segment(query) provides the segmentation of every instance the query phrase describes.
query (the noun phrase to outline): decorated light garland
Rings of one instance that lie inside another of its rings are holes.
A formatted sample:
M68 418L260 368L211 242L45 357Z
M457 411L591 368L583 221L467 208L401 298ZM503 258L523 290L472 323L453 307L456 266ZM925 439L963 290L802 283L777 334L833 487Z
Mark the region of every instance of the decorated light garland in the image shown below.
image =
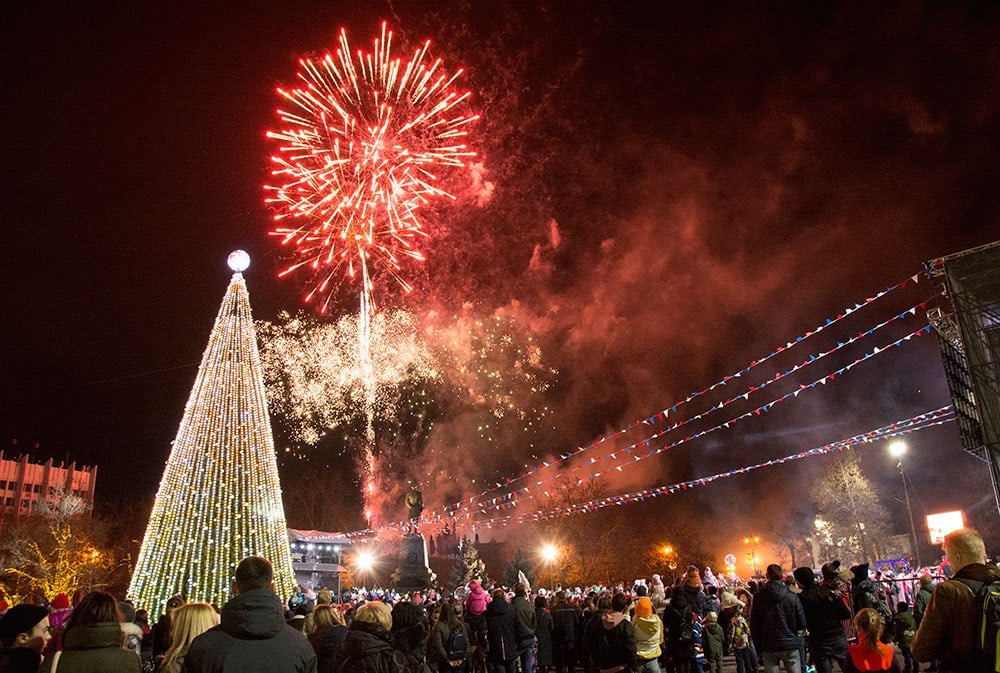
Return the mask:
M592 458L587 462L575 465L558 476L562 478L566 475L608 460L616 460L629 454L640 445L648 447L650 442L663 437L684 426L708 417L714 413L740 400L748 401L750 396L777 382L786 378L815 363L869 336L889 325L908 316L915 315L917 310L926 307L924 302L885 320L847 340L840 342L833 348L827 351L811 355L785 372L779 373L758 385L752 385L744 392L714 405L704 412L677 421L670 426L616 451ZM540 482L534 486L530 485L490 499L482 499L485 494L445 506L441 510L445 515L465 509L476 503L494 504L513 497L514 493L525 493L538 486ZM561 456L559 461L546 463L517 478L509 480L508 484L515 483L542 470L579 454L579 450ZM821 383L821 378L805 388L810 389ZM731 423L750 415L746 414L729 421ZM488 493L496 492L500 488L492 488ZM789 394L797 395L802 389ZM590 478L594 478L603 473L598 473ZM779 398L773 404L783 401ZM633 461L642 459L636 456ZM676 410L676 405L669 410Z
M497 498L487 499L489 495L497 491L508 489L513 485L542 471L576 457L589 450L621 437L639 427L650 426L665 419L686 404L742 377L758 366L789 350L887 295L895 290L905 288L908 283L919 283L919 273L889 287L845 309L834 317L826 319L823 323L781 346L777 347L764 357L752 360L749 364L702 390L694 392L657 413L640 420L633 421L623 428L603 436L593 442L560 455L555 459L546 460L516 477L509 478L479 493L442 507L437 514L448 516L479 501L491 502ZM916 309L925 307L922 303L891 318L826 352L811 356L800 364L757 387L752 387L749 393L759 390L781 378L785 377L814 362L874 332L892 322L914 314ZM704 413L677 423L664 432L668 432L717 410L740 398L736 396ZM651 440L665 433L658 433L645 439Z
M278 595L290 596L294 580L269 417L255 333L245 281L241 273L250 260L229 258L235 271L217 317L161 481L140 551L128 594L136 606L159 615L169 597L179 593L187 598L221 605L230 597L230 584L236 564L247 555L261 555L272 561Z
M593 511L609 506L634 503L695 488L723 479L749 473L764 468L812 457L825 455L855 446L867 444L892 437L910 434L919 430L942 425L955 420L955 414L951 406L947 406L887 425L871 431L808 450L704 477L619 495L596 499L580 503L549 508L519 515L510 515L474 521L476 527L495 528L533 521L540 521Z
M631 456L627 461L608 469L595 472L575 480L576 485L604 476L612 471L621 471L625 467L665 452L672 448L700 438L751 417L766 413L777 404L797 397L803 392L835 380L856 366L909 341L914 337L929 333L930 326L926 325L881 347L876 348L833 372L785 393L758 407L701 431L658 447L649 447L653 440L668 432L658 433L607 455L616 460L619 454ZM528 500L535 500L538 496L531 492L545 483L538 481L529 485L485 501L473 502L462 501L460 509L442 507L424 515L424 519L430 523L442 524L471 519L478 514L488 514L490 510L512 509L519 504L518 496L524 496ZM397 522L376 529L382 531L402 530L407 522ZM350 534L365 536L377 531L365 530ZM915 310L909 309L894 318L899 318ZM588 465L600 461L596 457ZM742 398L747 400L750 393L746 393ZM549 496L547 491L541 495ZM641 447L642 453L636 453Z

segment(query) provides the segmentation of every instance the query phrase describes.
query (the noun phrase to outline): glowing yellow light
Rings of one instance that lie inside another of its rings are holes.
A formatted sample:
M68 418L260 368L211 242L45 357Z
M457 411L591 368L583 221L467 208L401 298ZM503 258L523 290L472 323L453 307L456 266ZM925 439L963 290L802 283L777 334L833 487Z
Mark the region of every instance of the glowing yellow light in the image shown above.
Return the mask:
M558 558L559 552L558 548L550 543L544 545L541 550L541 558L547 563L553 563Z

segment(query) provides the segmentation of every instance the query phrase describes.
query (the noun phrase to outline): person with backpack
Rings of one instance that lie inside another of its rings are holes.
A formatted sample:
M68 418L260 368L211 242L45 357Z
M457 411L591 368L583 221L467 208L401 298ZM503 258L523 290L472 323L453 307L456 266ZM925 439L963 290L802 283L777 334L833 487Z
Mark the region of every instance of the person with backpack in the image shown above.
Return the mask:
M433 629L428 650L428 659L432 666L436 665L438 673L466 673L466 667L469 650L469 640L468 629L456 613L455 607L451 603L445 602L440 607L440 617Z
M693 669L692 662L695 655L695 650L693 626L693 613L683 592L676 589L673 596L664 611L663 618L664 624L668 631L668 651L670 660L676 673L690 673Z
M977 673L981 671L995 671L1000 654L996 650L997 625L1000 620L1000 568L987 562L985 543L977 531L968 528L957 530L944 536L943 549L954 570L953 577L937 585L925 610L912 644L913 657L919 662L940 661L939 671L943 673Z
M631 673L638 667L638 661L635 631L627 615L629 600L624 593L618 592L611 598L611 610L602 616L596 640L593 644L599 673Z

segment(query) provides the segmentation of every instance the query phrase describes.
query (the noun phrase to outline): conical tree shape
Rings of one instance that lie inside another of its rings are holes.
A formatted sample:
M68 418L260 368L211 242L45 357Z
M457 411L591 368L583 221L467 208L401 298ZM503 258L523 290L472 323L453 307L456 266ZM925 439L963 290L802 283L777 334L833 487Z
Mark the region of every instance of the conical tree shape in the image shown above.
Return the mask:
M219 311L158 490L128 594L137 607L147 608L154 618L163 611L166 599L175 594L221 606L231 596L230 585L236 564L247 555L261 555L273 563L277 594L283 598L291 595L294 580L271 428L267 410L262 371L246 285L241 273L234 273Z

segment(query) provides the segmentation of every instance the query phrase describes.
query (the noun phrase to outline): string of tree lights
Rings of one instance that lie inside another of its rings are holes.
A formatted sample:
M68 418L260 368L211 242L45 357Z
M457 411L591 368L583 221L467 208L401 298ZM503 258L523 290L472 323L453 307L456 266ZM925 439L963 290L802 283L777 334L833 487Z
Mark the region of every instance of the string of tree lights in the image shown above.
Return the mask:
M295 585L271 428L267 410L262 372L246 284L241 272L247 268L249 257L235 253L229 257L234 273L216 319L160 483L128 593L135 605L159 615L168 597L179 593L190 599L221 605L229 598L232 573L239 560L249 555L262 555L273 563L277 593L288 596Z

